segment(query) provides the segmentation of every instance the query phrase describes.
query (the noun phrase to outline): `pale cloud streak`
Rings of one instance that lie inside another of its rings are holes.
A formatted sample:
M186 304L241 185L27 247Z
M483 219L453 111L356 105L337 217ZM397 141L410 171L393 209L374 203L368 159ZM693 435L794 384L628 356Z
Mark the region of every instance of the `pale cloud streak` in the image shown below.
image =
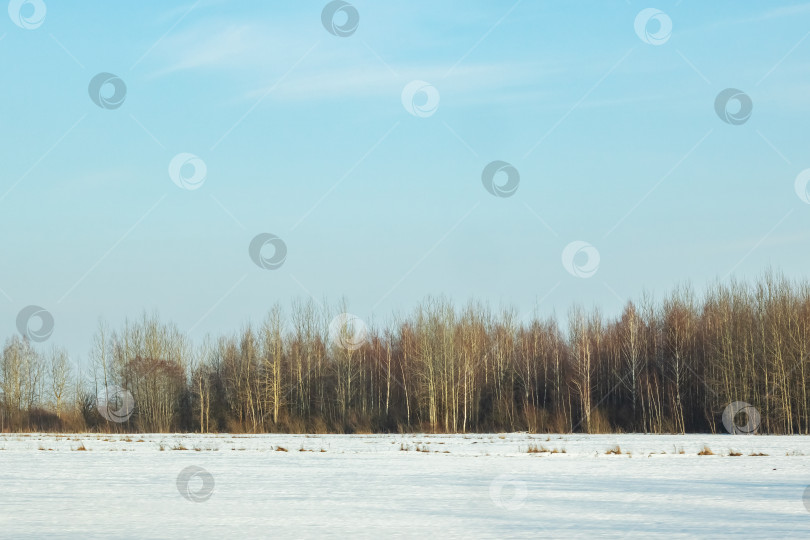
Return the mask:
M273 92L273 99L296 101L353 97L398 96L405 84L414 79L429 81L443 92L452 92L464 100L481 103L492 99L492 90L498 90L497 99L538 99L549 96L551 90L537 84L529 93L526 86L544 78L547 85L548 78L572 70L562 59L480 63L469 62L457 68L451 77L445 79L448 64L434 60L429 64L412 62L398 63L384 59L362 43L348 43L338 51L331 47L320 47L288 76ZM227 73L246 81L250 89L234 97L248 101L255 100L275 84L279 74L287 70L312 44L309 39L324 38L301 35L292 28L280 29L254 22L209 23L204 21L166 38L158 62L164 65L153 70L149 77L160 78L190 71L203 71Z

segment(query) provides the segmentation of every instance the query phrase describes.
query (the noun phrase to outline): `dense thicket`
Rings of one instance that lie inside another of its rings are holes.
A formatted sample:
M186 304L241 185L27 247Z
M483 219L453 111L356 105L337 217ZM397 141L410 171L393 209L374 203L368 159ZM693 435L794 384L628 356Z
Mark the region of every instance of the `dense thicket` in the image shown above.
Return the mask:
M742 400L755 406L761 414L760 433L809 433L808 386L810 382L810 286L769 273L754 283L716 284L698 299L686 286L677 289L659 303L647 298L638 303L628 303L618 318L604 318L598 310L570 309L565 329L553 318L520 323L514 310L495 312L476 302L458 310L445 300L426 300L409 316L385 328L370 328L365 343L355 349L351 340L329 338L329 322L345 308L330 311L313 302L295 302L286 314L276 305L259 326L248 325L234 335L211 338L196 346L175 326L146 315L113 331L100 324L86 368L77 372L59 347L41 350L19 336L8 339L0 359L0 429L164 431L298 432L441 431L668 432L722 431L721 414L729 403ZM125 423L108 422L97 412L96 395L113 383L130 391L136 408Z

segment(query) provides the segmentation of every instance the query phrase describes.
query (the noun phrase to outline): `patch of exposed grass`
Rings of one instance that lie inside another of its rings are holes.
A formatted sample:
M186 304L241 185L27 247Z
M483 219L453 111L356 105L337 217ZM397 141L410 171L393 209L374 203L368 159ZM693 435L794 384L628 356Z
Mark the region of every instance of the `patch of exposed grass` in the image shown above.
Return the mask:
M706 445L704 445L703 449L701 449L698 453L699 456L704 456L715 455L710 448Z
M621 455L622 451L619 445L617 445L605 452L608 455Z
M275 449L275 451L280 452L287 452L289 451L285 448L281 446L277 446Z

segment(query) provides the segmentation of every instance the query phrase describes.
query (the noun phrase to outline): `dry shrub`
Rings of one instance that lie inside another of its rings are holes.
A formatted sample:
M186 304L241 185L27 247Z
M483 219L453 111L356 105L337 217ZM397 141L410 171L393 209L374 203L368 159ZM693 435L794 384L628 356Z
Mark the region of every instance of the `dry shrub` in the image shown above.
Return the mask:
M610 423L607 418L607 417L603 411L599 409L593 409L590 414L590 420L587 427L588 429L588 433L594 434L615 432L611 427Z
M523 409L525 426L525 430L531 433L561 433L570 431L570 423L565 414L558 411L550 411L542 408L538 409L531 405L524 405ZM510 427L510 431L516 428Z
M276 432L296 434L304 433L308 432L308 428L307 421L303 418L295 416L286 416L281 418L278 425L274 427L273 431Z
M542 409L538 409L528 403L524 407L524 414L526 425L526 429L528 432L533 434L544 430L548 422L548 412Z
M330 432L326 423L323 419L319 417L315 417L309 422L309 426L308 433L321 434L325 434Z
M343 428L344 433L349 434L370 434L376 432L373 428L370 416L356 412L351 412L347 421Z
M225 423L228 432L232 434L238 434L245 433L245 426L235 418L228 418Z

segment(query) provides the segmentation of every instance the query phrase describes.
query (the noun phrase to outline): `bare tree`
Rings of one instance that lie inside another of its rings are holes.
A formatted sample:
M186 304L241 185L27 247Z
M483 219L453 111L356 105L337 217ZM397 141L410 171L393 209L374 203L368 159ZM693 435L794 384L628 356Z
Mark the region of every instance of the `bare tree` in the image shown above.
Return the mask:
M50 359L50 387L54 401L56 416L62 419L62 407L65 400L67 387L71 379L72 370L67 352L64 348L53 346L51 350Z

